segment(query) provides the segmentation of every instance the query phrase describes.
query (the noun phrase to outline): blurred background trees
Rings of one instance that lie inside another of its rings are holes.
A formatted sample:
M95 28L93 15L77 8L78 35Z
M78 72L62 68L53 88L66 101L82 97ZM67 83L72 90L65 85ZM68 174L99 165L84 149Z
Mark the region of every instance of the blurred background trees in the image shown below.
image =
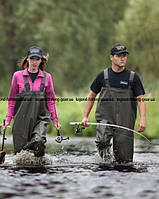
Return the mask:
M158 103L159 73L159 64L158 60L159 48L159 25L158 21L159 17L159 0L153 0L84 0L19 0L0 0L0 70L0 96L4 97L8 96L12 75L18 69L17 63L21 58L25 56L29 47L35 45L41 47L45 56L48 52L50 55L46 71L50 72L53 78L56 95L64 97L75 96L86 97L90 85L98 72L111 65L109 58L109 52L111 47L116 43L122 43L128 47L129 55L127 66L138 73L143 82L148 97L155 97L155 101L147 103L147 128L146 132L149 137L158 137L159 122L158 117ZM67 133L72 133L72 127L69 126L69 122L74 120L78 121L82 120L84 103L73 101L75 102L57 103L57 107L61 124ZM5 118L7 107L7 101L0 104L0 119ZM95 135L95 129L88 128L88 135ZM93 110L90 116L90 121L94 120Z
M46 70L51 73L54 81L55 89L57 94L62 95L65 91L75 93L86 91L98 72L107 66L110 66L109 55L109 51L112 45L116 43L122 43L127 46L130 53L128 61L128 67L138 72L142 78L152 80L157 79L159 72L158 53L159 55L159 39L158 35L159 29L159 1L155 0L103 0L89 0L85 1L81 0L69 0L65 1L61 0L26 0L13 0L0 0L0 64L1 68L0 79L0 95L8 95L8 91L10 86L12 74L18 69L17 62L26 55L27 51L30 46L37 45L41 47L44 54L49 53L49 62Z
M89 0L85 1L81 0L69 0L65 1L59 0L27 0L29 1L21 0L0 0L0 25L1 29L0 34L0 63L1 67L0 80L0 95L8 94L8 90L10 86L12 73L18 70L17 62L26 55L28 48L33 45L37 45L41 47L45 55L47 52L50 55L48 65L46 70L52 74L54 81L56 93L61 94L65 91L75 93L87 87L88 88L90 83L96 74L105 67L105 62L108 62L108 56L105 60L105 56L109 54L109 50L113 43L113 38L116 34L115 30L115 26L123 17L128 4L128 0L117 1L119 0L97 0L99 1Z
M126 45L130 51L130 55L128 60L128 64L133 70L137 71L144 80L144 84L147 89L157 89L159 83L158 79L159 73L159 64L158 60L159 50L159 25L158 21L159 17L159 1L155 0L131 0L126 10L123 19L118 22L115 32L119 34L116 35L116 41L120 41Z

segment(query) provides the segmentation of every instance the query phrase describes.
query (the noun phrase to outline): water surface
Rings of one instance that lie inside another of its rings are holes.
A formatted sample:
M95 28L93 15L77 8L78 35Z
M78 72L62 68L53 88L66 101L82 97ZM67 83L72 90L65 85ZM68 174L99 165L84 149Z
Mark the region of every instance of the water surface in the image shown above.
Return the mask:
M0 198L20 199L23 198L29 199L59 198L77 199L106 198L121 199L125 198L134 199L151 199L159 199L159 140L153 140L152 145L142 140L136 140L135 142L134 167L126 167L122 169L118 167L115 168L108 165L103 164L98 156L94 142L94 138L72 138L68 141L62 142L62 144L58 144L53 140L56 138L48 138L46 157L52 160L52 164L43 166L28 166L16 165L13 161L15 157L12 153L11 137L6 142L5 148L7 151L6 160L4 164L0 166Z

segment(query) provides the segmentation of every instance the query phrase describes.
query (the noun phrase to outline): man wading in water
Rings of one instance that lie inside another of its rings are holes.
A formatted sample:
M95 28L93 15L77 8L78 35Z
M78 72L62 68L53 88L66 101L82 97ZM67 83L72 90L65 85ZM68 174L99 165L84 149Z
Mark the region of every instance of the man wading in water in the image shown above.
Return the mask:
M51 118L56 129L60 129L60 125L57 118L55 102L55 95L51 75L43 71L47 57L42 55L42 50L38 47L34 46L29 49L26 57L21 61L19 65L23 70L15 72L12 79L11 89L10 89L8 105L8 112L7 112L5 125L1 125L5 130L10 123L14 115L14 121L12 131L13 135L14 153L20 152L22 149L27 150L33 150L35 156L39 157L45 155L46 132L46 128L49 123Z
M128 128L133 129L135 124L137 109L137 104L139 109L140 119L138 126L138 132L143 132L146 126L145 123L145 114L146 110L144 100L144 96L145 92L141 82L137 74L131 71L125 67L128 52L125 46L119 44L115 44L112 48L110 52L110 59L112 63L112 67L106 69L98 74L91 86L88 96L91 99L95 98L98 93L100 93L95 115L97 122L113 124L123 126ZM99 154L103 160L107 162L111 162L110 150L111 144L111 140L113 137L113 151L116 162L132 162L133 160L134 140L134 136L132 132L118 128L115 129L111 127L101 126L97 126L96 144ZM83 118L82 123L85 127L88 121L88 117L95 101L88 99L85 105L84 114Z

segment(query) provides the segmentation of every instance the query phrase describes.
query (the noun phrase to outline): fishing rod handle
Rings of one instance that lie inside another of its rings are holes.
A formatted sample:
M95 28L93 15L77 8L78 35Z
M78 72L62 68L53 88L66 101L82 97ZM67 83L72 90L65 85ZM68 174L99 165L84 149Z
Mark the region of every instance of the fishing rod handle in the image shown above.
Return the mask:
M81 122L71 122L68 124L73 125L81 125L83 123Z
M61 131L57 130L57 136L60 136L60 132Z
M77 126L78 124L78 126L84 124L81 122L71 122L68 124ZM87 122L86 125L92 125L96 126L100 123L93 123Z

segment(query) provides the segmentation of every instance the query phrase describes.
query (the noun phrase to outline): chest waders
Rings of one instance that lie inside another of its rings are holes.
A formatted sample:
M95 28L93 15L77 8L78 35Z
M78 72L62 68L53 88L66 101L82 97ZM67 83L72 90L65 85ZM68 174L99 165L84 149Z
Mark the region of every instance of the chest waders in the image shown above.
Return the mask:
M41 91L30 91L30 87L28 81L27 76L23 75L24 82L25 82L25 86L22 92L23 93L16 94L15 96L16 104L15 102L14 115L14 121L12 130L13 136L14 153L20 152L23 149L29 149L34 150L34 154L37 156L43 156L44 154L45 145L44 145L46 141L46 128L50 121L50 119L51 115L46 106L46 103L44 89L46 74L44 71L44 76L41 80L41 84L39 90ZM23 74L23 70L22 73Z
M129 80L129 84L128 89L114 88L110 87L108 73L108 69L104 69L104 79L105 83L103 87L102 87L95 114L97 122L101 122L113 124L123 126L128 128L133 129L135 124L137 109L137 103L133 95L132 86L133 81L134 77L134 72L131 71ZM121 162L129 162L133 161L134 143L134 135L132 132L118 128L114 129L110 127L102 126L97 126L96 144L100 155L105 160L110 158L109 152L111 145L111 140L113 137L113 151L116 161Z

